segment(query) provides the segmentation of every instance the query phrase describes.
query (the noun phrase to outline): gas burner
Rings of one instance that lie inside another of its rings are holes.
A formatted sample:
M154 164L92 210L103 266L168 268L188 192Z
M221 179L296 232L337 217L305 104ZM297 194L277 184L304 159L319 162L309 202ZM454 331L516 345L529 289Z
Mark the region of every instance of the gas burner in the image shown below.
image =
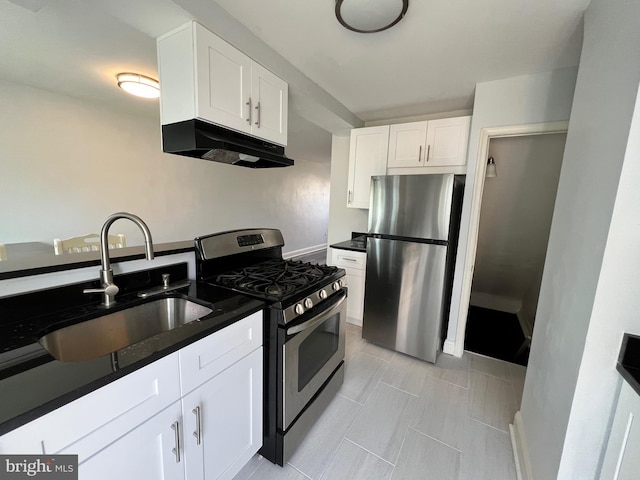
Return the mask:
M335 272L337 268L324 265L319 265L297 261L276 259L262 262L218 275L216 279L216 283L248 293L272 298L281 299L319 281Z

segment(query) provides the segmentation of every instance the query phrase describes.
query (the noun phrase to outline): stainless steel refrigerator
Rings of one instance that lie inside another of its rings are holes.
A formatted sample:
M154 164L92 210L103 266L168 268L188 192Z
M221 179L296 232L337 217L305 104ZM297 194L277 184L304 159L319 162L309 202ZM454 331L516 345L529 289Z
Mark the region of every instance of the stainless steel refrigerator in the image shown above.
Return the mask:
M363 337L373 343L434 363L441 348L448 318L464 181L464 176L426 174L418 175L377 176L372 178L368 233L363 329Z

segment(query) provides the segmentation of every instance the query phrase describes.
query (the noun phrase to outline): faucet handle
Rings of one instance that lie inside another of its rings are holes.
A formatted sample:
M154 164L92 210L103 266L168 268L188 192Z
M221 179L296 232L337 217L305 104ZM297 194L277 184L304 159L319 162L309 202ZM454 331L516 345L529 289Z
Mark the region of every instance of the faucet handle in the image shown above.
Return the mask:
M103 288L85 289L84 288L83 293L87 294L96 293L100 293L112 296L114 296L119 292L119 288L118 286L114 284L110 284Z
M169 287L170 283L170 274L166 273L162 274L162 279L163 287Z

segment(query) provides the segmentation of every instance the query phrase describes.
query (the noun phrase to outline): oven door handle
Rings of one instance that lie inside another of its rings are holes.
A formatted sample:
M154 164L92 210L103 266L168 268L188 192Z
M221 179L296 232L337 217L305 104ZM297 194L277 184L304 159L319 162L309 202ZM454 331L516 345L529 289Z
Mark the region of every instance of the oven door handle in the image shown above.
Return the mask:
M291 335L299 333L305 330L313 328L318 325L322 323L329 317L337 310L338 310L347 297L345 294L341 300L340 300L328 310L324 312L321 316L311 319L299 325L294 326L287 329L286 334Z

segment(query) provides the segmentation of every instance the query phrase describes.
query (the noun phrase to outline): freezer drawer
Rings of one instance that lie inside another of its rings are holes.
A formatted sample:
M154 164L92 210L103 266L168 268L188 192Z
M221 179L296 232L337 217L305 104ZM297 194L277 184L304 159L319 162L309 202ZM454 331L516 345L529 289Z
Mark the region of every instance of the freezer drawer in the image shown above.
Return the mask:
M368 242L363 329L363 338L382 346L434 363L441 348L441 334L444 306L445 274L447 246L385 239L370 238Z

